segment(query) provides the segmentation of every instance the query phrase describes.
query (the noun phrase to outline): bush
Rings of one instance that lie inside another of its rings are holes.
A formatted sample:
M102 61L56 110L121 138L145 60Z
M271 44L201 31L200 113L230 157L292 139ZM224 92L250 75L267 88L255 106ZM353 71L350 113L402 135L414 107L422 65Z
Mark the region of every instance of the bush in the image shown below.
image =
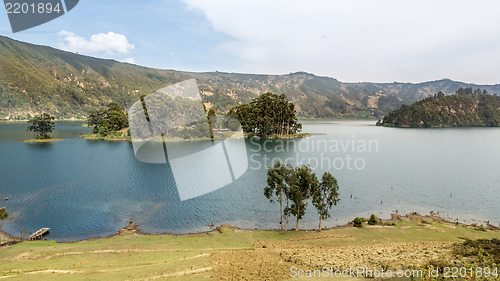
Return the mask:
M362 227L362 223L363 223L362 219L361 219L358 217L357 217L353 220L354 226L355 227Z
M0 219L4 219L8 217L8 213L5 211L5 208L0 208Z
M371 214L369 221L368 219L368 224L371 225L376 225L378 222L374 214Z
M432 223L426 220L421 220L421 223L424 224L431 225Z
M99 129L99 134L104 137L108 135L111 131L108 127L104 126L101 126Z
M475 228L476 230L486 232L487 231L483 226L479 226Z

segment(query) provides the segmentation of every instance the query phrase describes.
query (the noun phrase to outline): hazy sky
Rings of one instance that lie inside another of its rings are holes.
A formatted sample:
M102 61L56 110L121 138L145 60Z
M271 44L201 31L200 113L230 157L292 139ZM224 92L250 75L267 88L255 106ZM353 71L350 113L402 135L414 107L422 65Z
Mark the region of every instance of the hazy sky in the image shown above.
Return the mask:
M81 0L79 5L67 14L51 22L13 35L5 12L0 13L0 34L19 40L46 45L93 56L114 59L151 67L193 71L214 71L279 74L301 71L332 77L348 82L370 81L379 82L419 82L444 78L482 84L500 84L500 1L417 0L215 0Z

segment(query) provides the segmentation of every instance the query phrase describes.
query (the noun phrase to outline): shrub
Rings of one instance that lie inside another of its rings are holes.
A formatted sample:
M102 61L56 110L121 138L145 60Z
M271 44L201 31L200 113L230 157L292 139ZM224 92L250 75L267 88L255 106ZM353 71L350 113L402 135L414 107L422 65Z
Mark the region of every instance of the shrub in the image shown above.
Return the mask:
M357 217L353 220L354 226L355 227L362 227L362 221L363 223L362 219L361 219L358 217Z
M4 208L0 208L0 219L4 219L8 217L8 213L6 212Z
M101 126L99 129L99 133L100 135L105 137L106 136L112 131L107 127L105 126Z
M483 227L483 226L479 226L475 228L476 230L486 232L487 231L486 228Z
M378 222L374 214L371 214L369 221L368 219L368 224L371 225L376 225Z

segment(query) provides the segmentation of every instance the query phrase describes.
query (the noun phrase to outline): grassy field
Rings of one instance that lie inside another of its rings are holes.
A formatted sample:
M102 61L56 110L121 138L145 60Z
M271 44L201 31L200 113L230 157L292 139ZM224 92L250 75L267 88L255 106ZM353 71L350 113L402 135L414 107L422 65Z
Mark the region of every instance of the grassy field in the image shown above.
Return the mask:
M483 239L500 238L500 232L460 226L438 222L423 223L419 221L402 221L393 226L378 226L358 228L350 227L342 227L320 232L314 231L285 232L253 230L241 230L228 227L221 227L212 232L193 235L144 235L132 233L100 239L94 239L71 243L58 243L54 241L28 241L0 248L0 279L13 280L158 280L243 280L288 280L290 266L304 266L304 258L313 266L311 259L343 249L348 249L349 253L353 251L367 251L384 249L392 245L399 249L424 241L440 243L439 247L447 243L464 241L464 239ZM316 265L330 262L330 260L319 260ZM431 251L433 246L423 245ZM357 280L345 278L341 280ZM286 256L292 251L291 257Z

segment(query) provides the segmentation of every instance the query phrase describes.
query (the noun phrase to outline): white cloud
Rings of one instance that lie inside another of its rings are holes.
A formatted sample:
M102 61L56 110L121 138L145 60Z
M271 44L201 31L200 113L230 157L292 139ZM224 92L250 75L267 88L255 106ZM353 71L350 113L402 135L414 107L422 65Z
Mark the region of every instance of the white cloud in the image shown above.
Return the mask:
M478 83L498 83L498 63L500 59L500 18L496 15L500 7L500 1L488 0L477 1L459 0L407 0L338 0L334 1L322 0L183 0L190 9L200 10L217 31L235 39L219 47L242 60L241 71L267 73L283 73L302 70L335 77L345 81L421 81L439 79L444 77Z
M122 61L128 63L132 64L135 64L135 59L130 57L127 58Z
M62 37L63 42L59 44L59 48L69 51L90 54L103 53L106 55L117 55L115 54L125 55L129 53L130 51L135 49L135 45L129 43L127 38L124 35L112 32L95 34L91 35L89 39L64 30L57 34Z

